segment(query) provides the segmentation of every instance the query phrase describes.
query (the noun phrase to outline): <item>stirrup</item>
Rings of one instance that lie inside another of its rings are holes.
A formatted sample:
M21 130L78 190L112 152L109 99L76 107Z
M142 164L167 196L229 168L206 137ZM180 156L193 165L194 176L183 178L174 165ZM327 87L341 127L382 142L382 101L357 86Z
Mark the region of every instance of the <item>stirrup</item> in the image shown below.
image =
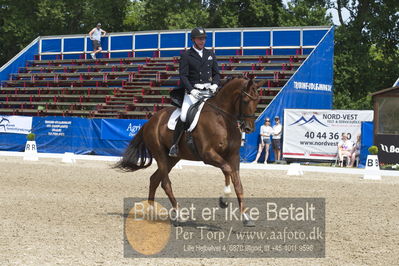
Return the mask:
M171 157L177 157L178 155L178 148L176 144L175 144L170 148L169 155Z

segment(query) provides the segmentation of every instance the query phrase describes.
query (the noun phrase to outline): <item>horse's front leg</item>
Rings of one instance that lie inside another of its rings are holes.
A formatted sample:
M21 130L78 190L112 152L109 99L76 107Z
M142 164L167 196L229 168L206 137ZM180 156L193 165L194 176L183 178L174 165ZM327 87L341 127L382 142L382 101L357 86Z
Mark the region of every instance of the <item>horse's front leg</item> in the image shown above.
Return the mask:
M244 200L243 189L241 181L239 174L239 170L235 170L231 176L231 180L232 180L237 197L240 209L240 211L243 221L244 226L249 227L254 227L255 225L254 223L246 213L245 210Z
M243 187L241 182L239 168L240 170L240 160L239 155L237 156L232 156L232 158L230 158L229 163L231 166L233 170L230 176L232 182L234 186L240 209L240 211L244 226L249 227L254 227L255 225L254 223L246 213L245 211L246 211L244 203L244 196Z
M245 209L243 201L243 190L241 182L239 175L239 156L232 157L229 161L224 160L216 151L211 150L205 153L203 158L205 163L213 165L220 168L223 172L225 176L225 185L230 184L230 178L233 183L239 204L241 213L243 220L244 226L248 226L252 227L254 224L245 213ZM222 196L219 199L219 203L222 208L227 207L227 203Z

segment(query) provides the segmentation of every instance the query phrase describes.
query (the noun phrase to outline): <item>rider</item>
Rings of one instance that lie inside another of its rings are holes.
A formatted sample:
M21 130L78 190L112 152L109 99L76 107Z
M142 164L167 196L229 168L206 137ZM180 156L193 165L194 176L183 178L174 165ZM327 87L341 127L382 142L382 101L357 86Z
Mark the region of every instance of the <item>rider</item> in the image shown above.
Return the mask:
M185 89L184 100L182 106L180 118L177 123L174 134L173 143L174 143L170 149L169 156L173 157L177 157L178 153L178 143L184 131L184 123L186 119L187 112L190 106L198 101L200 97L200 91L208 89L215 93L220 82L220 76L216 59L215 54L211 51L205 48L206 36L205 30L201 27L196 27L191 32L191 39L194 45L190 49L182 54L180 59L179 70L180 80L181 86Z

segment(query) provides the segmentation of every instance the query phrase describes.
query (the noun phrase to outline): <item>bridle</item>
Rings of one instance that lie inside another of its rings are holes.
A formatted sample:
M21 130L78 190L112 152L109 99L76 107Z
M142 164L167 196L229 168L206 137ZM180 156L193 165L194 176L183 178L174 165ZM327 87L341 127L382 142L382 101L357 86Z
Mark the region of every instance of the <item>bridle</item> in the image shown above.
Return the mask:
M227 112L215 105L206 101L204 102L207 104L218 111L226 116L235 122L238 122L240 126L244 123L243 119L248 118L252 119L256 119L256 118L255 114L249 115L244 114L242 113L242 109L243 95L248 96L251 101L255 101L258 100L258 97L255 97L251 95L247 92L245 91L245 87L241 89L240 93L240 97L236 99L240 101L239 106L239 112L238 116L234 115L231 114Z
M250 115L246 115L242 113L242 110L243 94L247 96L248 96L251 101L255 101L258 100L258 97L255 97L251 95L243 89L241 89L240 99L239 110L239 114L238 121L243 123L242 118L247 118L256 119L256 118L255 114Z

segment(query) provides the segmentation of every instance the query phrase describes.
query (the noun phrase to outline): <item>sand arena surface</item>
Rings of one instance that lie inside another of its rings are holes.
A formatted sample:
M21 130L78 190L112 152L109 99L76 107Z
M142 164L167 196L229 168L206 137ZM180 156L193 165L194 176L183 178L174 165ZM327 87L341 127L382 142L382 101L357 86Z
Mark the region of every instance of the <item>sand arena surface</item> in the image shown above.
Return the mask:
M399 177L385 177L380 181L365 181L354 175L341 175L314 173L307 173L300 177L288 177L284 171L241 170L241 176L246 197L326 197L326 258L318 259L148 259L123 258L123 197L147 197L149 181L149 177L156 169L155 165L135 173L123 173L110 168L111 162L78 161L75 165L61 163L58 159L41 159L37 162L25 162L19 157L0 157L0 212L1 218L0 265L21 264L41 265L46 264L87 264L94 265L149 264L196 264L201 265L214 264L227 265L257 264L264 265L393 265L399 262L399 196ZM175 168L170 175L176 197L218 197L223 190L224 178L220 170L208 167L185 167L181 170ZM167 197L160 187L157 192L157 197Z

